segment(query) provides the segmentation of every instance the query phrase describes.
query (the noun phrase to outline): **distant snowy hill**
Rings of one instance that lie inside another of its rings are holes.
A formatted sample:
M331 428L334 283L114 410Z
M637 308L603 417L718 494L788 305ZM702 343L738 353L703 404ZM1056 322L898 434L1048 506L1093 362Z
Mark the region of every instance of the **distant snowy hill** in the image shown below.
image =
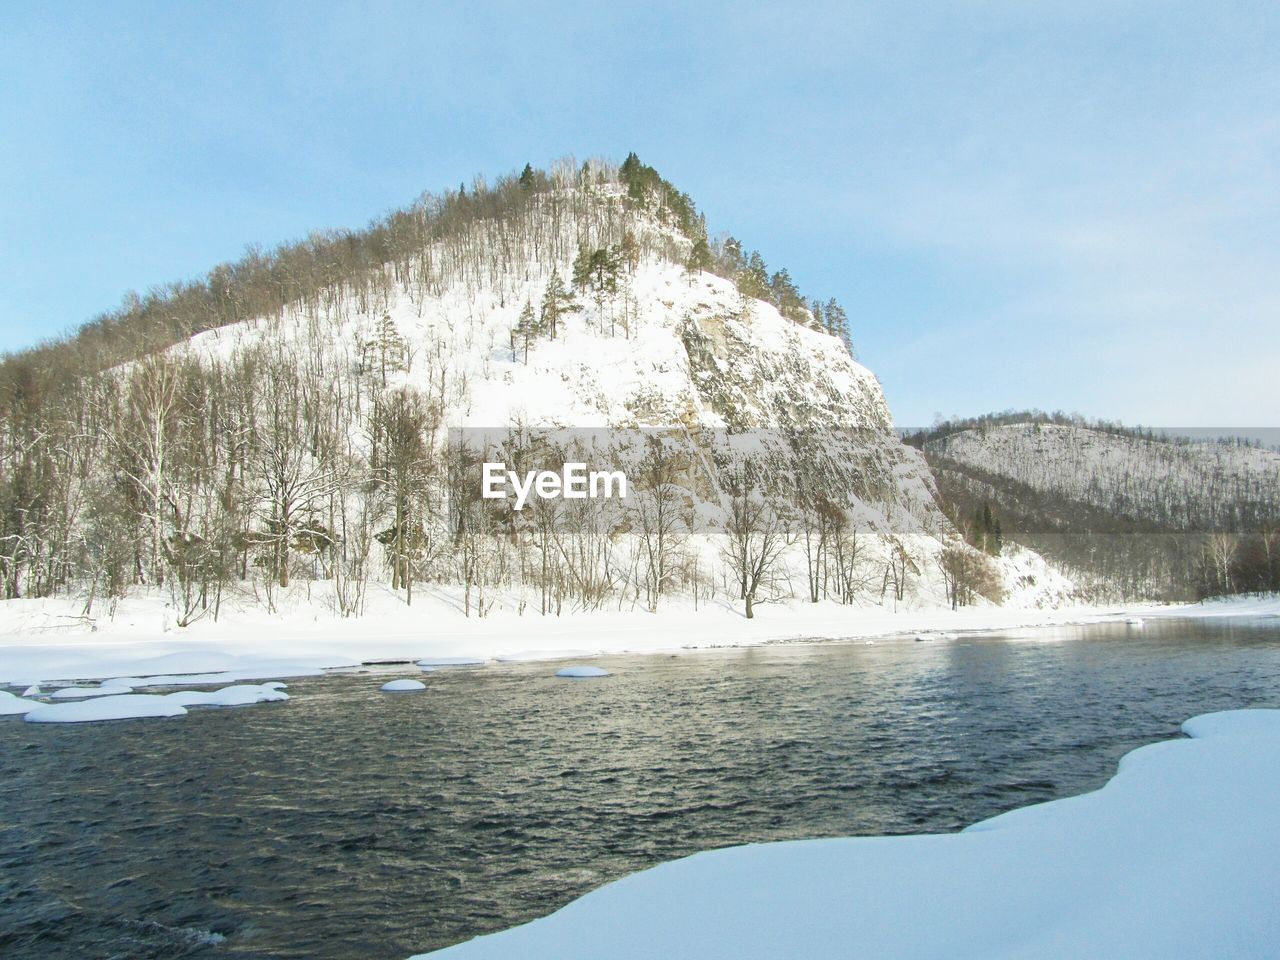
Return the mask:
M1230 442L1191 442L1052 423L1021 423L964 430L927 442L926 452L975 469L1008 478L1031 488L1095 507L1129 520L1147 522L1171 529L1241 528L1253 525L1261 518L1275 515L1280 504L1280 451Z
M1280 516L1280 451L1240 442L1193 441L1089 424L1033 421L974 425L958 429L943 428L922 444L944 496L966 514L986 503L1003 517L1005 534L1085 571L1093 572L1131 596L1162 594L1177 597L1245 589L1274 589L1276 529Z

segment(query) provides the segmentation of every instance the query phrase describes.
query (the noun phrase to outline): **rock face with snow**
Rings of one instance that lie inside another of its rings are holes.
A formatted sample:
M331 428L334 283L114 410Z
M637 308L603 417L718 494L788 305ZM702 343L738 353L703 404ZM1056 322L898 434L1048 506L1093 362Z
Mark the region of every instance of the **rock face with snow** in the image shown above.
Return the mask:
M456 440L520 429L661 432L687 442L694 462L679 480L690 498L716 507L723 492L722 465L706 454L728 435L747 436L773 454L786 455L798 436L804 440L807 471L869 528L908 534L938 534L945 526L935 504L931 476L919 452L899 442L880 383L853 358L840 338L814 327L811 319L787 317L772 302L744 295L733 281L706 271L690 271L680 262L691 241L658 217L630 207L622 184L572 187L535 208L520 229L549 237L540 250L476 278L467 272L389 286L375 305L342 300L209 331L173 347L172 356L224 363L265 349L298 359L319 353L338 379L354 375L374 344L379 345L377 379L381 390L407 389L440 400L439 423ZM526 305L538 309L554 276L570 279L579 247L619 245L624 236L636 237L641 250L631 265L620 269L607 298L582 287L554 327L526 338L519 334ZM484 224L462 239L480 246L494 243L492 225ZM439 263L449 256L456 239L424 252L423 261ZM581 211L576 222L555 222L560 204ZM356 423L349 432L357 442L365 431ZM358 376L346 389L359 392Z

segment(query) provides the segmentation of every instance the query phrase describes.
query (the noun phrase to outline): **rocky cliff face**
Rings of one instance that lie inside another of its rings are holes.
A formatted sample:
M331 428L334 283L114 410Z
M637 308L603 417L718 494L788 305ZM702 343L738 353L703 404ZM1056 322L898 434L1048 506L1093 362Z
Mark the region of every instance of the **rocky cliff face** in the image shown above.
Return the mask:
M661 431L706 452L736 437L776 458L802 447L801 461L833 501L844 504L871 530L939 534L946 525L935 505L929 470L917 451L900 443L877 378L851 358L841 339L818 329L807 318L787 319L772 303L742 295L732 281L680 263L691 242L646 210L629 209L621 186L592 187L589 196L558 200L593 212L556 226L549 211L523 224L523 232L560 238L543 246L566 254L515 260L505 268L403 278L375 302L338 301L319 310L296 310L210 331L172 348L172 354L223 363L264 351L290 354L327 370L347 391L409 389L437 403L440 431L566 430ZM645 250L620 268L608 291L571 285L575 265L566 252L622 243L624 237L640 238ZM521 316L539 318L554 274L573 297L557 319L554 335L544 322L527 332ZM457 238L424 253L422 263L447 264ZM479 248L494 241L487 226L480 225L460 245Z

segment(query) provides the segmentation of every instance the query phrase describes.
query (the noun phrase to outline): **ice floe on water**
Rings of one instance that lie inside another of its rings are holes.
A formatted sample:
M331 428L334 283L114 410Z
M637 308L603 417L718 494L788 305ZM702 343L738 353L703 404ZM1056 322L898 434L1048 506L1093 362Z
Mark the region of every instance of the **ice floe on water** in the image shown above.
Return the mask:
M426 689L426 685L420 681L411 679L397 679L384 683L379 689L384 692L407 692L418 691Z
M25 717L27 722L50 723L70 723L160 717L182 716L188 712L182 705L164 696L148 694L124 694L104 696L79 701L42 705L28 712Z
M26 699L5 691L0 691L0 715L17 715L26 713L33 709L45 705L38 701Z
M543 919L431 954L441 960L772 960L782 957L860 957L902 960L1021 958L1028 960L1259 960L1276 955L1280 929L1280 804L1280 710L1242 710L1198 716L1182 725L1189 738L1152 744L1126 754L1110 783L1091 793L1014 810L954 834L828 839L755 844L700 853L610 883Z
M230 686L214 691L179 691L165 695L166 699L184 706L238 706L264 702L284 701L289 699L289 695L270 684L256 685L243 684Z
M106 681L100 685L91 686L73 685L55 690L45 695L53 699L80 699L110 695L119 695L133 692L133 685L116 680Z
M119 677L118 682L134 687L222 684L287 677L316 676L329 669L356 667L360 661L350 657L328 654L305 656L270 654L234 654L211 650L196 650L139 658L131 647L128 654L122 651L114 656L95 656L63 647L56 655L35 649L8 647L0 661L0 683L12 686Z
M600 667L584 665L568 666L557 670L555 676L565 678L586 678L605 677L610 676L610 672Z
M581 650L541 650L535 649L497 655L494 659L499 662L504 663L534 662L549 660L562 660L594 656L593 651Z
M424 668L482 665L487 662L482 658L462 656L425 657L416 661L417 665Z
M52 723L74 723L186 715L188 707L225 707L288 700L289 696L281 688L284 684L270 683L258 685L233 685L211 691L184 690L161 695L112 692L108 687L69 687L62 690L88 691L90 696L75 700L64 698L67 702L45 703L15 697L11 694L0 692L0 713L26 713L25 719L31 722ZM57 697L61 690L48 696Z

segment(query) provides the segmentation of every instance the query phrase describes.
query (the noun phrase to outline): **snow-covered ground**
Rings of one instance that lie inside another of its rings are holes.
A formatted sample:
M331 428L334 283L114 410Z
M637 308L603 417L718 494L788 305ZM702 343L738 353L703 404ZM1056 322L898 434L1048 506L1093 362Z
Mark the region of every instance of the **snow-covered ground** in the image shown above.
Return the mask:
M751 621L744 618L740 604L672 602L653 614L632 608L544 617L533 610L498 609L483 618L464 616L458 591L424 589L410 607L388 590L372 594L364 618L344 619L326 613L323 604L301 594L273 615L253 606L226 610L218 622L203 621L182 630L172 627L172 616L160 595L123 600L113 617L87 624L79 618L81 604L62 598L0 602L0 683L15 688L48 681L120 678L130 687L220 684L296 676L373 661L402 660L440 664L453 659L579 659L602 654L643 653L809 639L849 639L994 630L1160 616L1280 616L1280 597L1181 606L1020 608L988 606L951 610L934 604L899 608L798 602L760 605Z
M1280 745L1280 710L1244 710L1198 716L1182 725L1191 738L1148 745L1125 756L1114 779L1096 792L1012 811L955 834L831 839L751 845L707 852L636 874L599 889L542 920L430 954L443 960L575 960L680 960L732 960L852 957L887 960L1080 960L1091 957L1112 960L1260 960L1276 956L1280 937Z

